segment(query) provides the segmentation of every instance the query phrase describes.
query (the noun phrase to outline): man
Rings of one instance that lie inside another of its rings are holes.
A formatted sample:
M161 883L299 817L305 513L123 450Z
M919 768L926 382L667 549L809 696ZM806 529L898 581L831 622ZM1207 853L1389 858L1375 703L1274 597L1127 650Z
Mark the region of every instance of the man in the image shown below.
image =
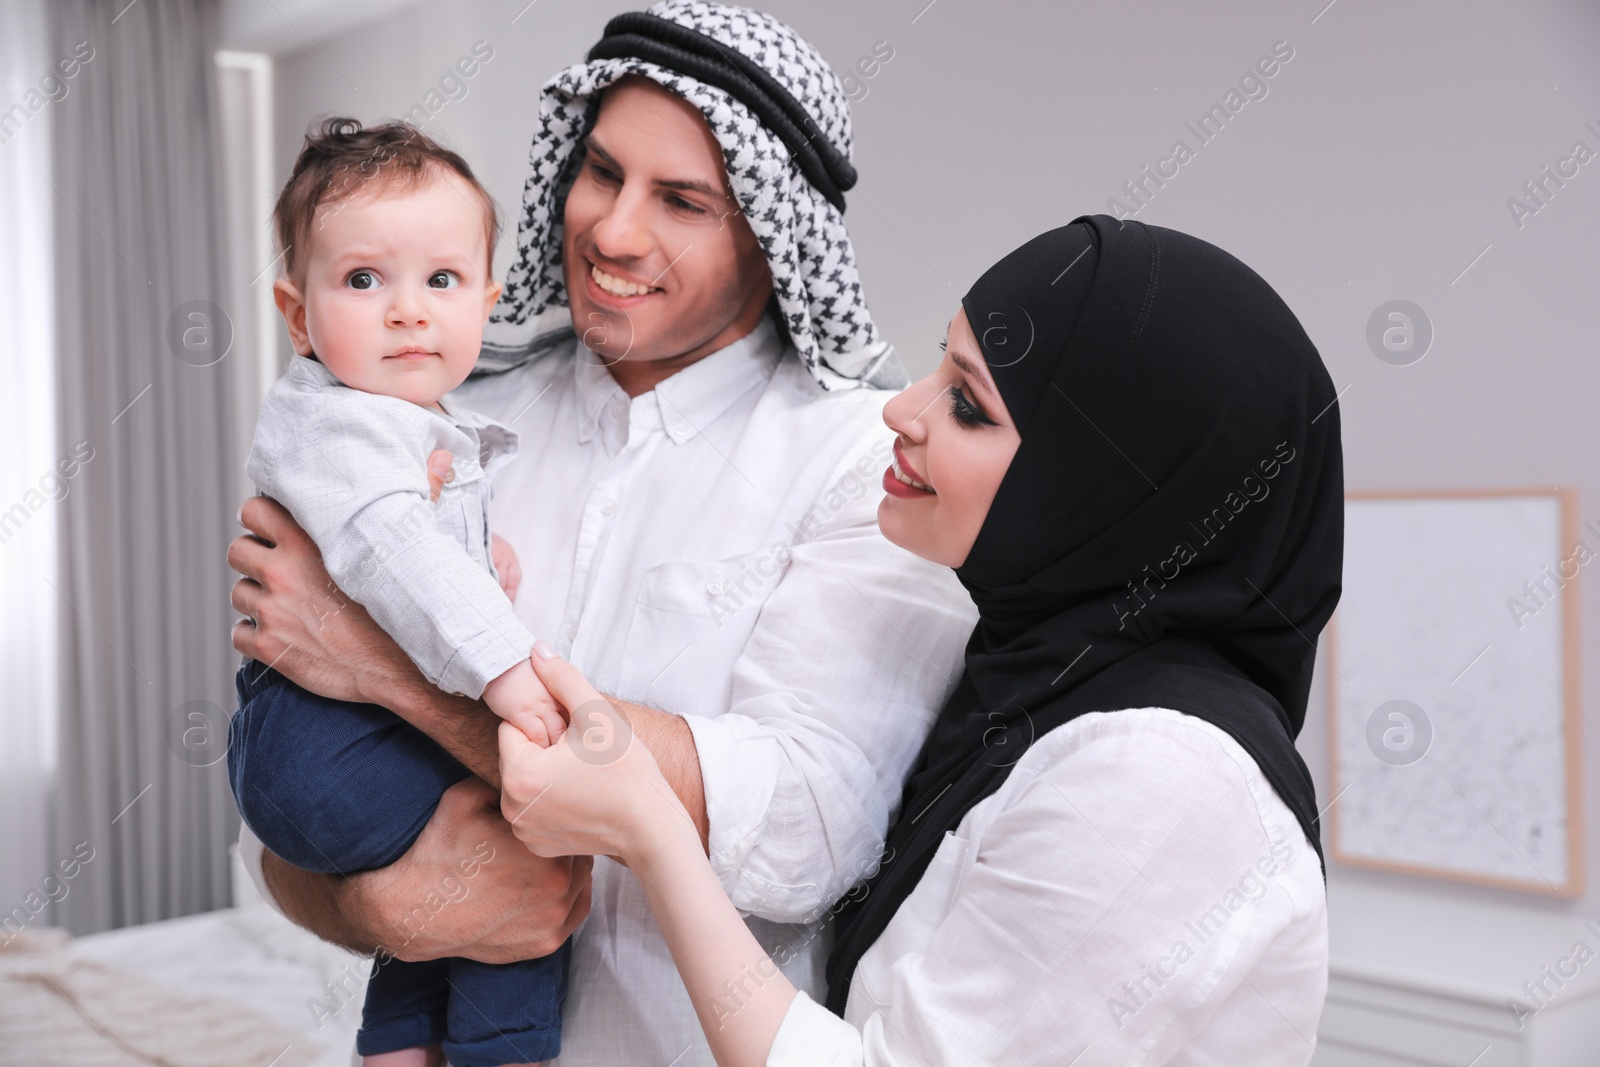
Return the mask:
M515 427L524 450L496 483L495 522L522 560L518 614L622 708L698 825L721 881L764 947L798 986L820 996L827 907L874 868L906 773L951 685L976 613L951 573L894 548L877 532L875 482L890 461L880 407L905 376L866 312L841 211L852 180L848 108L835 76L809 44L773 18L743 9L671 0L614 21L588 61L546 86L519 232L519 250L482 362L510 369L465 385L457 398ZM266 855L261 867L270 896L301 925L362 952L381 947L409 960L462 955L493 962L548 954L576 929L560 1064L712 1064L708 1048L637 880L608 858L577 860L539 861L518 845L498 811L497 722L484 706L435 691L359 607L330 594L314 548L280 507L256 497L241 514L253 534L233 544L237 648L323 695L382 704L427 733L478 776L450 790L411 852L390 867L345 879L305 873Z

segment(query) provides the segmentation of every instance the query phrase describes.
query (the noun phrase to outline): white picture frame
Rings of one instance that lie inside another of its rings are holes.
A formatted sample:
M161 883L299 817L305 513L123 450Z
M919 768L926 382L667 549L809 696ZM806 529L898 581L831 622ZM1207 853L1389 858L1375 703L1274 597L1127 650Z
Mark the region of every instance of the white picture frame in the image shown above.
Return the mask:
M1344 593L1328 632L1331 857L1341 863L1569 898L1582 894L1578 649L1578 583L1591 560L1600 561L1600 526L1577 527L1576 495L1571 489L1351 493L1347 495Z

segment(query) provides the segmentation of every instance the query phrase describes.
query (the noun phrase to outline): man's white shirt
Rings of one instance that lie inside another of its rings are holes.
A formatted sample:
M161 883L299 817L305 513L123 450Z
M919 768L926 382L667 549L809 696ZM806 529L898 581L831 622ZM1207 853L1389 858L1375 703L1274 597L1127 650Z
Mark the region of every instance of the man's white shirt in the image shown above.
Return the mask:
M957 681L976 610L950 570L922 560L882 539L875 518L893 435L880 418L888 392L860 388L824 393L765 317L754 332L630 399L596 355L576 341L522 368L465 384L452 398L506 424L522 436L522 455L495 476L492 525L517 551L524 574L516 614L608 694L684 715L694 737L704 781L713 868L759 941L795 984L820 1000L830 934L821 918L830 904L874 869L908 771L945 696ZM576 936L564 1016L561 1067L625 1064L713 1065L704 1035L637 879L601 856L595 860L592 913ZM259 886L260 849L244 830L241 848Z

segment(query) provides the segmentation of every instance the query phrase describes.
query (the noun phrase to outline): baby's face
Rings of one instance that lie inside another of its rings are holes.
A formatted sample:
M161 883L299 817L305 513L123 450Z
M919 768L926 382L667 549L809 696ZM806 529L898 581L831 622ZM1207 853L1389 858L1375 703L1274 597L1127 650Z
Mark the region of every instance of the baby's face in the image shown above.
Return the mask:
M478 358L484 325L502 287L488 278L485 221L481 202L471 187L453 173L439 170L427 184L405 193L375 185L372 190L320 208L310 231L303 292L295 293L292 283L279 280L279 301L299 354L314 354L346 386L431 407L466 378Z

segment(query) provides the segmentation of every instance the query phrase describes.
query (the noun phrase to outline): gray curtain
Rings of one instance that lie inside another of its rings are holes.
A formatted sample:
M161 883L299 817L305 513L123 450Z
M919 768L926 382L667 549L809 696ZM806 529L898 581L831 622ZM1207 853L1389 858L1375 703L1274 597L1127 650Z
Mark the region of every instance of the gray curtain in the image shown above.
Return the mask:
M230 903L228 845L238 828L223 758L233 669L225 552L238 502L230 484L238 462L230 431L232 376L239 362L228 323L214 60L217 10L208 0L51 0L52 59L94 50L52 115L60 438L64 451L82 440L94 450L62 507L62 663L56 851L68 856L80 841L94 851L56 912L59 923L80 934L212 909Z

